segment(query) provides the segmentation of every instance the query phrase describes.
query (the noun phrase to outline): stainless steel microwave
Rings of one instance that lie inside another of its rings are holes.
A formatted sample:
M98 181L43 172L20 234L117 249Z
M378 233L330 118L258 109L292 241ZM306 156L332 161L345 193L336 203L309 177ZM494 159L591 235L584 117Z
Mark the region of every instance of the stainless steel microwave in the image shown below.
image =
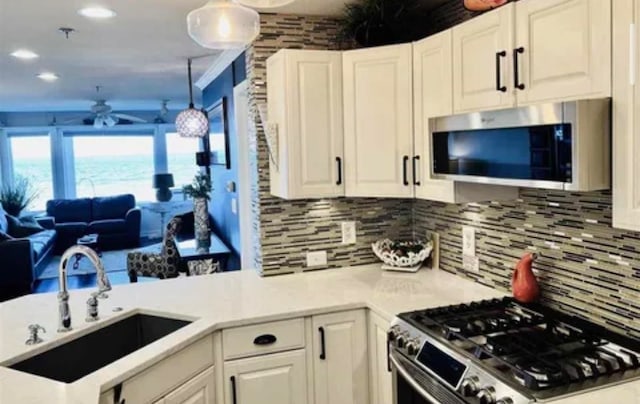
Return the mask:
M502 110L464 114L432 119L430 135L432 171L432 178L459 181L524 187L584 191L606 189L610 188L610 99L597 99L536 105Z

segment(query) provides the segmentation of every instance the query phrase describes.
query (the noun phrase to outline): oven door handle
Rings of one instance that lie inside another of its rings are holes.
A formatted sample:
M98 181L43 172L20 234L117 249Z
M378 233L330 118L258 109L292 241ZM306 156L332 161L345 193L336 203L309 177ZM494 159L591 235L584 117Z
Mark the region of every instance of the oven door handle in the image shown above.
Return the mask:
M411 376L408 371L404 368L394 356L392 353L389 357L391 361L393 367L413 389L425 399L429 402L436 404L443 404L435 398L421 387Z

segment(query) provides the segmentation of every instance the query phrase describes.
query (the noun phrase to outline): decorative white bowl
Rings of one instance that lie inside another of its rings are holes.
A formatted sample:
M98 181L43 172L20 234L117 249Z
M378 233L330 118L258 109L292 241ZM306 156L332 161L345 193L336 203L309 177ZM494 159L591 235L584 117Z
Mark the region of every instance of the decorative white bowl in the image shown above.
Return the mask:
M397 243L389 239L383 239L372 244L372 249L378 258L387 265L395 267L414 267L420 264L429 257L433 249L433 245L431 241L426 243L420 242L399 242ZM425 247L418 252L407 252L406 255L398 255L396 250L393 249L394 244L409 245L421 244Z

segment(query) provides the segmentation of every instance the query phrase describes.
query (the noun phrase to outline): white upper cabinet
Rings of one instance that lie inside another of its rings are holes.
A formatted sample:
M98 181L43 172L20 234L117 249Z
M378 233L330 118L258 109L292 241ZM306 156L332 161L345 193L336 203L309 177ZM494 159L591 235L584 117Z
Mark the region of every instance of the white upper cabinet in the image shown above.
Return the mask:
M271 194L286 199L318 198L344 196L343 164L342 56L340 51L291 50L287 49L280 51L267 60L268 121L271 127L277 126L277 161L270 161Z
M452 60L452 30L448 30L414 43L413 49L414 107L414 155L412 159L412 173L415 190L415 196L420 199L431 200L452 203L463 203L475 201L500 200L517 198L518 188L511 187L471 184L431 178L432 161L431 156L431 130L429 122L431 118L450 115L453 113L452 91L453 83L451 64Z
M413 188L411 174L411 159L413 155L412 94L412 44L396 45L343 52L344 112L345 157L344 164L346 187L345 192L347 196L378 197L413 197Z
M366 320L364 309L323 315L314 316L312 320L314 335L313 346L315 389L315 404L370 404L368 396L368 366Z
M512 83L512 71L509 57L513 48L513 38L514 32L513 25L515 4L509 4L457 26L453 27L453 91L454 112L459 113L477 110L484 110L506 108L516 105Z
M640 34L638 30L640 22L640 0L614 0L613 5L613 154L613 226L617 228L640 231L640 119L640 86L638 82L640 71L637 57L640 53Z
M516 3L516 53L518 60L518 82L521 88L517 90L518 105L576 99L609 97L611 93L611 5L610 0L524 0Z

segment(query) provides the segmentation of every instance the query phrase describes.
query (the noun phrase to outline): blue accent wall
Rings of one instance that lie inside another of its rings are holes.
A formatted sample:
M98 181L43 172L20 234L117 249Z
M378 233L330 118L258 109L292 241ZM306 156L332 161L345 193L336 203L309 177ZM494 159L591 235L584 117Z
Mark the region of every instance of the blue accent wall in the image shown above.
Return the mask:
M246 79L246 68L244 52L208 86L203 91L203 106L206 108L219 102L223 96L227 98L227 112L229 133L230 169L220 165L212 165L211 170L213 190L210 206L210 213L214 219L214 228L217 234L229 247L234 252L227 266L227 270L240 270L241 237L240 233L239 216L232 212L232 202L234 198L238 202L237 184L238 178L238 145L234 112L235 105L233 95L233 88ZM226 185L233 181L236 185L234 192L229 192Z

